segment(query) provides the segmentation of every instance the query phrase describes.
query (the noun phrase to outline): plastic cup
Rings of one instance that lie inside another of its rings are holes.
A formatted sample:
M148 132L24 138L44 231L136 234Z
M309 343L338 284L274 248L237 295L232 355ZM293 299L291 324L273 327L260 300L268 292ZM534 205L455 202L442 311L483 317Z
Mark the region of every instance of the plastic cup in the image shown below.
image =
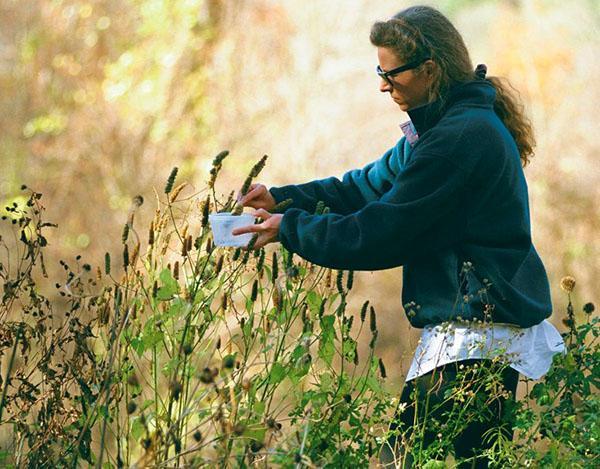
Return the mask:
M229 212L221 212L219 213L213 213L209 214L209 221L213 235L214 244L218 246L237 247L246 247L254 234L250 233L233 236L232 231L236 228L244 227L255 223L255 217L250 214L233 215Z

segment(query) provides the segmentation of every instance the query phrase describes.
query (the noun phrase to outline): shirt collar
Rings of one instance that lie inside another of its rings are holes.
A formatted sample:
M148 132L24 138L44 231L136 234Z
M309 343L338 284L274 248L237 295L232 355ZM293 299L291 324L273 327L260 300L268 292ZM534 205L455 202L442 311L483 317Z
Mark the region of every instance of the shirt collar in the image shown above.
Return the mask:
M425 132L437 124L442 117L449 108L458 102L480 106L488 107L492 109L496 94L494 86L489 82L485 80L475 80L470 82L459 84L452 87L447 93L445 99L440 99L416 108L412 109L407 112L417 134L417 138ZM400 124L403 131L407 137L405 128L409 128L404 124Z

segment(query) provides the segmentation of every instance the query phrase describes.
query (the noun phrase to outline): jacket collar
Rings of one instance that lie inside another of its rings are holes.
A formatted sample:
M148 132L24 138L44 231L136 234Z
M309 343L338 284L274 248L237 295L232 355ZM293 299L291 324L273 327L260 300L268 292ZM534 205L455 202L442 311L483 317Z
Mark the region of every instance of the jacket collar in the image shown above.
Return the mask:
M486 107L493 109L496 93L494 86L487 80L478 79L473 81L453 86L447 93L444 99L440 99L408 111L407 112L419 136L437 124L450 107L458 104L479 107Z

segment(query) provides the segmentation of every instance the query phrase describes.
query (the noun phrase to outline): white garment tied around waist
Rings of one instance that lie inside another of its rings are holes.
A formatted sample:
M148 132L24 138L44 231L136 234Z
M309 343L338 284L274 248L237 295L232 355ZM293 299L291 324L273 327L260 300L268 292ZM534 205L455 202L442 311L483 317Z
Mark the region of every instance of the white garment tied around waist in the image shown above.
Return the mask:
M530 379L538 379L548 371L552 363L553 354L566 352L564 342L558 330L549 321L545 320L529 328L520 328L513 325L498 323L469 324L450 322L424 328L406 379L407 381L427 373L437 367L453 362L470 359L494 358L500 354L507 360L511 367Z

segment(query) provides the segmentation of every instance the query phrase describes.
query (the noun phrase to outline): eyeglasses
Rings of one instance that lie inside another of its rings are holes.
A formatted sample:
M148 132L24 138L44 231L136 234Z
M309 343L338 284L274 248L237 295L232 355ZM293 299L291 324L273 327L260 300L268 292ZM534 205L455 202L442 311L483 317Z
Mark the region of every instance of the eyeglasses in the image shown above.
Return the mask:
M431 59L427 57L422 59L416 60L402 66L393 69L386 72L381 69L380 65L377 65L376 71L379 76L383 79L387 81L391 86L395 86L393 82L390 78L404 71L416 68L417 67L426 61Z

